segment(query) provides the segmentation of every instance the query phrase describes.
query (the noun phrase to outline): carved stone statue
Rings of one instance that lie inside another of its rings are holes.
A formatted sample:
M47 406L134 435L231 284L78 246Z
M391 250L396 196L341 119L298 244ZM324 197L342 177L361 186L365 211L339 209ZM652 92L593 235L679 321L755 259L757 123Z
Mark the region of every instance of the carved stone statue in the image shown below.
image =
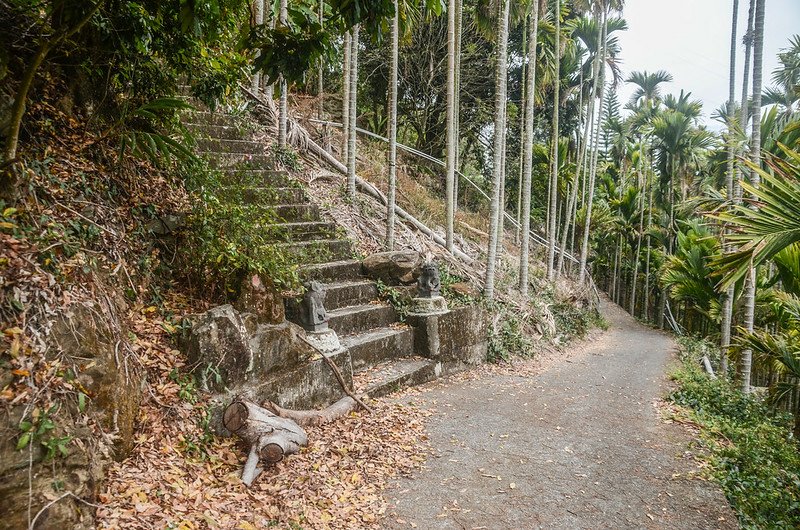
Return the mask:
M428 298L439 297L441 288L440 279L438 268L434 262L428 260L422 267L422 272L417 282L418 298Z
M303 297L300 312L300 319L305 330L315 332L323 331L328 329L328 316L324 306L325 292L323 285L315 281L305 284L306 291Z

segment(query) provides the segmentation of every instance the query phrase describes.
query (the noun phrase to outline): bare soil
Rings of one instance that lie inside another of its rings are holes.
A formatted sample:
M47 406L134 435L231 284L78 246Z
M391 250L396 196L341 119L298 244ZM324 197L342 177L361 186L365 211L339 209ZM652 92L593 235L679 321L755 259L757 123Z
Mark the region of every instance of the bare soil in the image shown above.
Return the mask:
M620 308L607 302L603 309L611 329L593 337L558 362L539 363L520 370L485 370L482 377L462 377L401 398L419 403L434 412L427 427L435 454L418 474L395 481L383 526L389 528L454 529L559 528L567 529L628 528L669 529L737 529L736 518L719 487L702 478L701 465L688 450L691 439L684 429L661 419L656 403L668 392L667 370L676 350L670 336L639 324Z

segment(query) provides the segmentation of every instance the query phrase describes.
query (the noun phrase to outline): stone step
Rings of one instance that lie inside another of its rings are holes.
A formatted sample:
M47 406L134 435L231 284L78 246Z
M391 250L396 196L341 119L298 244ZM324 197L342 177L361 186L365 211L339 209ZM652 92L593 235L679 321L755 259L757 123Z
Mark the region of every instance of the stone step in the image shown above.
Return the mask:
M181 118L184 123L191 124L236 127L237 119L228 113L222 112L213 112L196 110L194 111L188 111L182 114Z
M362 334L349 336L342 339L341 343L351 351L353 371L362 371L367 368L386 361L414 356L414 342L413 329L406 327L399 328L387 327L371 330Z
M298 187L298 182L292 178L288 172L281 170L277 170L266 168L223 168L219 170L220 172L220 181L223 183L243 187L254 187L267 186L275 188L292 187Z
M382 363L353 376L354 391L358 394L366 394L373 398L381 397L401 389L422 384L434 380L440 375L441 366L438 362L418 357L398 359Z
M300 275L305 280L313 280L323 282L332 282L352 280L356 280L362 278L362 273L361 262L358 260L349 259L346 260L315 264L304 267L300 269Z
M282 243L278 243L276 246L283 249L289 257L299 264L314 264L340 260L350 257L352 253L351 241L338 239L324 239L322 240L314 240Z
M375 282L366 280L350 281L328 283L325 286L326 294L324 303L327 310L334 310L349 306L360 305L370 302L378 298L378 291Z
M259 187L255 186L239 188L241 187L231 186L230 189L232 195L245 204L266 204L270 205L287 204L296 204L305 202L307 199L305 195L304 190L298 187Z
M329 326L341 337L345 337L349 335L363 333L369 330L386 327L397 321L396 311L390 305L384 304L364 304L362 305L345 307L334 310L328 311L329 321Z
M272 168L274 162L271 157L265 154L257 154L233 152L227 153L220 153L209 151L198 151L195 153L202 158L208 161L209 166L213 169L219 169L228 170L232 169L243 170L268 170Z
M304 221L306 222L283 223L271 224L263 227L272 234L275 241L294 242L300 242L314 240L333 239L336 234L336 226L334 223L321 221Z
M226 154L237 153L259 155L267 154L264 143L243 139L198 139L196 143L197 151L212 153L222 153Z
M249 208L256 210L264 208L274 211L278 218L288 223L316 221L320 220L319 208L316 204L310 203L298 203L296 204L282 204L265 206L251 205Z
M185 122L184 125L193 136L197 139L206 139L210 140L214 139L223 140L245 140L250 138L253 133L253 131L241 126L213 125L198 123Z

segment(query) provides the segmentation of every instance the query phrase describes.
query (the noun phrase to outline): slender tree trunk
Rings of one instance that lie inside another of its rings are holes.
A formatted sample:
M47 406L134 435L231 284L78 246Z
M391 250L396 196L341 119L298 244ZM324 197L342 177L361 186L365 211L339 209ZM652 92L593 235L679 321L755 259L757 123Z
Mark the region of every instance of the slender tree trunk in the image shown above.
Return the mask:
M527 89L527 62L523 58L521 81L522 79L521 88L522 95L521 99L520 124L520 137L523 139L520 142L519 170L517 191L516 214L517 225L515 232L515 243L520 244L522 225L521 211L522 205L523 183L525 144L524 140L527 103L526 99ZM527 59L527 46L528 30L530 23L530 18L528 14L525 18L522 39L522 57Z
M487 267L484 293L487 299L492 300L494 296L494 281L496 264L497 232L501 213L500 206L500 195L502 180L503 135L505 134L505 119L507 92L507 53L510 0L500 0L499 4L497 57L496 76L494 135L493 190L491 205L491 217L490 222Z
M324 61L321 57L318 62L317 89L318 104L317 113L319 120L324 120ZM324 0L319 0L318 7L318 20L320 27L324 27Z
M636 316L635 312L638 276L639 270L639 259L641 250L643 226L644 222L644 195L641 184L640 187L640 201L639 224L639 228L637 236L637 243L634 258L634 268L632 273L631 292L629 306L629 312L632 316Z
M746 131L752 108L748 98L752 55L755 12L755 8L756 0L750 0L748 15L748 23L745 35L745 49L743 79L740 115L740 127L742 132ZM735 200L737 204L741 202L742 196L742 189L738 180L734 182L735 194ZM740 165L740 178L745 179L749 173L749 169L744 165Z
M455 0L449 0L447 9L448 27L447 66L447 90L446 113L446 190L445 194L446 202L446 246L449 251L453 250L454 212L455 151L455 143L457 139L457 132L455 128L455 101L456 65L455 54L456 13Z
M389 251L394 250L395 236L395 214L396 190L397 126L398 65L399 59L399 2L394 0L395 14L392 21L391 38L391 59L389 81L389 109L388 124L389 146L388 158L389 172L389 181L387 197L387 247Z
M736 68L737 33L738 14L739 0L733 0L729 70L729 95L727 111L728 123L728 146L726 179L727 197L728 202L732 204L735 196L734 190L735 172L735 150L734 141L735 131L734 122L736 118L735 113L735 90ZM728 370L728 351L730 344L732 316L732 307L735 288L732 284L726 291L723 298L720 347L721 353L721 376L726 379ZM730 244L726 244L725 251L729 252L733 250Z
M280 99L279 102L279 117L278 144L281 148L286 148L287 138L288 112L288 87L285 79L282 75L279 80ZM280 4L279 19L280 26L286 26L287 22L287 0L281 0Z
M463 15L463 7L462 0L455 0L456 8L456 18L455 22L456 26L455 51L455 83L454 106L454 131L460 131L460 106L461 64L462 31ZM458 207L459 188L460 154L460 137L457 133L454 144L454 166L456 172L453 183L453 199L454 217Z
M258 26L264 24L264 0L255 0L253 3L255 23ZM261 72L256 69L251 78L251 91L258 96L260 96L261 84ZM256 54L257 58L261 53L259 50Z
M560 91L560 67L561 47L560 36L561 31L560 24L560 0L554 0L554 36L555 62L553 105L554 103L552 126L552 168L549 203L550 216L548 234L547 278L551 281L556 277L554 269L557 232L557 211L559 156L559 151L558 147L559 139Z
M351 32L347 32L344 36L343 70L342 87L343 96L342 101L342 145L341 149L342 155L342 161L347 165L349 160L348 150L349 144L349 136L350 122L349 118L350 108L350 74L352 42Z
M649 189L647 211L648 215L647 226L647 246L646 253L645 276L644 307L644 317L645 321L650 321L650 273L651 241L651 237L650 232L652 225L653 189L652 182L650 182L649 170L646 176L646 182ZM648 160L648 170L650 166L650 162Z
M349 122L350 122L348 134L348 173L347 182L348 196L352 198L356 197L356 144L357 110L358 70L359 32L359 25L355 25L352 31L351 44L350 85L349 104Z
M529 44L526 77L525 122L523 137L522 185L521 242L519 278L519 289L523 299L527 298L529 279L529 260L530 244L532 167L534 136L534 121L537 47L538 39L538 1L531 2L531 8L528 40Z
M506 171L507 151L507 132L505 129L502 138L502 155L501 172L502 176L501 180L500 199L500 207L498 223L497 246L497 254L498 264L503 253L504 245L506 202L506 185L507 175ZM506 128L508 123L507 120L508 112L506 107L505 116Z
M753 112L751 146L751 161L755 164L761 165L761 99L763 72L763 53L765 6L766 0L757 0L754 30L753 67ZM754 321L757 273L752 263L745 286L745 314L744 327L748 332L752 332L754 328ZM741 390L746 393L750 392L752 361L752 350L746 348L742 351L741 364ZM758 187L761 179L756 171L750 171L751 185ZM757 208L757 204L753 203L753 208Z
M594 137L592 160L589 173L589 180L587 188L588 197L587 202L587 210L584 225L583 239L579 264L579 285L584 285L586 278L586 270L588 257L589 243L589 233L591 222L597 162L599 147L599 133L604 111L605 66L606 52L607 26L607 11L604 6L602 14L602 19L603 33L598 52L600 55L600 64L598 72L599 80L599 99L600 105Z

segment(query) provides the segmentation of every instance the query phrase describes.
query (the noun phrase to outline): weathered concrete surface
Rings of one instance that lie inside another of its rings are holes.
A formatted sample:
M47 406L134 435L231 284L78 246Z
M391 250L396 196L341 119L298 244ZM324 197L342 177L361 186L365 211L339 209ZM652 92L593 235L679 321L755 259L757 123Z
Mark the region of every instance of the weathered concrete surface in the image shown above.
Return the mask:
M461 306L441 314L425 315L410 314L407 318L408 322L414 329L415 350L418 354L441 362L444 374L456 372L486 362L488 343L487 335L488 313L478 306Z
M451 528L530 529L662 528L677 529L736 528L736 519L720 490L712 484L689 476L698 467L685 452L689 438L681 427L662 423L653 403L667 392L666 368L675 346L668 336L640 325L615 306L607 305L604 309L612 330L585 346L583 352L539 375L523 376L496 375L432 388L414 397L437 411L429 423L430 442L439 452L417 476L399 480L390 495L391 504L382 526L389 528Z

